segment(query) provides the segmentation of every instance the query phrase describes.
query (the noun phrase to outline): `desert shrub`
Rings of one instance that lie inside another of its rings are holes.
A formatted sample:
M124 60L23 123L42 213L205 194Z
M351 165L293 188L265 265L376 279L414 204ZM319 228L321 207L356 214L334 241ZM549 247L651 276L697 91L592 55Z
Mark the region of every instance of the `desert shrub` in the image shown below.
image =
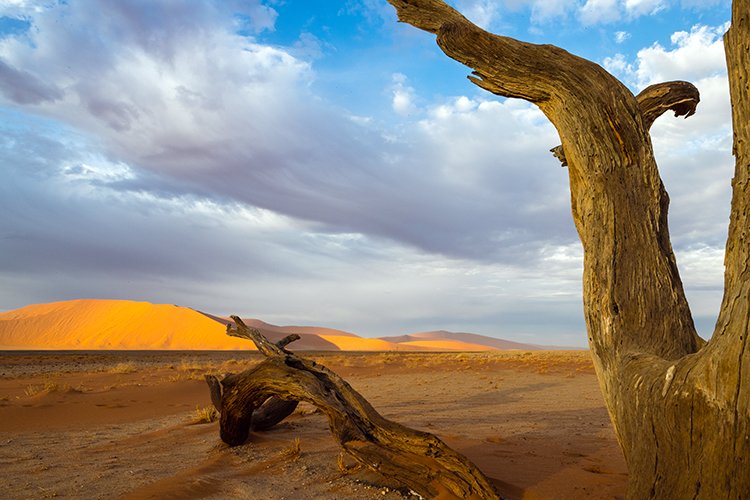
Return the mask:
M218 413L215 408L211 406L211 407L196 408L194 423L198 424L205 423L210 423L216 421L218 417Z

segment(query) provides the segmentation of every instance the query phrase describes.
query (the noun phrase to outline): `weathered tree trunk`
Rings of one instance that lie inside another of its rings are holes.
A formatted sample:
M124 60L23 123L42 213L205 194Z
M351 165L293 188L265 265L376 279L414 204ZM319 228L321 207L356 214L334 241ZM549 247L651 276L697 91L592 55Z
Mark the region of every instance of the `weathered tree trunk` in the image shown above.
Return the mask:
M233 316L237 327L227 329L230 335L252 340L266 359L254 368L241 373L228 375L219 383L215 377L206 376L214 403L221 413L220 430L221 439L232 446L245 443L251 430L261 430L255 420L262 417L267 425L272 419L261 414L260 409L270 404L276 405L283 401L307 401L321 410L328 418L331 431L343 449L360 463L428 498L436 496L483 499L495 499L500 498L490 481L467 459L447 446L443 441L431 434L414 430L383 418L367 401L339 376L317 363L303 359L270 342L258 331L245 325L240 318ZM268 413L276 418L285 412L271 408Z
M563 145L553 150L569 167L572 213L584 250L584 307L590 347L611 419L630 471L628 495L632 498L750 498L750 350L746 349L750 332L750 127L750 74L750 0L734 0L732 26L725 39L733 108L735 171L730 229L726 253L725 295L714 335L707 345L697 336L672 251L667 224L668 197L658 173L648 130L654 120L667 109L690 116L698 96L681 95L689 84L672 82L648 88L636 99L628 89L598 65L550 45L534 45L484 32L440 0L387 0L397 9L400 20L437 35L437 43L446 54L474 69L470 81L498 95L525 99L537 105L557 128Z
M273 395L255 407L248 422L247 432L268 430L282 421L296 410L299 401L286 399ZM221 414L223 409L223 381L236 376L228 372L221 381L216 376L209 374L205 375L205 379L208 385L212 402L217 411ZM300 339L298 334L290 334L275 343L278 348L282 349L290 343ZM235 336L230 324L226 326L228 335Z

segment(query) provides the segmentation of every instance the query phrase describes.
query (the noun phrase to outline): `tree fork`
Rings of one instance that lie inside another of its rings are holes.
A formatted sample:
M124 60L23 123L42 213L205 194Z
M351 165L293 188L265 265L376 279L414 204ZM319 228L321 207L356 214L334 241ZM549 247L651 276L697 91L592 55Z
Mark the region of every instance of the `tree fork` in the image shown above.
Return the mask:
M708 344L697 336L671 246L667 222L668 198L657 169L648 130L655 119L668 109L687 117L694 112L698 97L689 83L669 82L647 88L636 98L624 85L598 65L550 45L534 45L489 33L477 27L441 0L388 0L396 9L400 20L436 35L437 44L450 57L472 68L471 82L500 96L521 98L536 104L557 129L563 145L552 151L569 165L572 213L584 250L584 310L590 345L598 377L615 430L630 471L628 493L630 498L750 498L750 351L747 347L750 329L750 107L750 0L734 0L731 27L725 38L733 116L736 168L725 262L725 293L714 335Z
M227 334L253 341L265 358L258 366L240 373L227 375L220 383L214 376L206 376L214 403L221 412L220 433L222 440L231 446L245 443L251 430L258 428L254 421L259 415L259 410L270 401L299 401L307 401L321 410L328 418L330 429L342 448L358 462L427 498L449 495L461 498L500 499L493 485L475 465L430 433L414 430L384 418L356 391L343 379L320 364L299 357L280 346L269 341L256 329L246 326L238 316L232 316L236 326L228 326Z

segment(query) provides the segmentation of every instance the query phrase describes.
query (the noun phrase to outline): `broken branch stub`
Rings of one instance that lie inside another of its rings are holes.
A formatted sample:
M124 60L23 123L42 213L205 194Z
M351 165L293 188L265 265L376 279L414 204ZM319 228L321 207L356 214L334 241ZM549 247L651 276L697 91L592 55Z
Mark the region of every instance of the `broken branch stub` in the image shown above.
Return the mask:
M227 444L236 445L244 443L251 429L257 428L254 421L262 404L270 398L289 401L305 401L314 405L327 416L332 433L342 448L357 461L425 497L447 495L462 498L500 499L493 485L475 465L432 434L411 429L382 417L370 404L342 378L318 363L302 358L267 340L259 331L244 324L240 318L233 316L236 325L228 328L229 335L252 340L266 357L260 364L242 373L229 375L222 380L220 435Z

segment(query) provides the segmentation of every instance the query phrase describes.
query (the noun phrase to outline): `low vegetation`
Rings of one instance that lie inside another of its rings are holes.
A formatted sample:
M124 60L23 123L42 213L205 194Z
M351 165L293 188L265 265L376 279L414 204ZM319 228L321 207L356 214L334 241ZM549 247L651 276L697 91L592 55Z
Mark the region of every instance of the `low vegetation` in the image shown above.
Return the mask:
M194 423L199 424L208 423L212 423L218 419L218 413L214 407L204 407L202 408L198 407L195 412Z

